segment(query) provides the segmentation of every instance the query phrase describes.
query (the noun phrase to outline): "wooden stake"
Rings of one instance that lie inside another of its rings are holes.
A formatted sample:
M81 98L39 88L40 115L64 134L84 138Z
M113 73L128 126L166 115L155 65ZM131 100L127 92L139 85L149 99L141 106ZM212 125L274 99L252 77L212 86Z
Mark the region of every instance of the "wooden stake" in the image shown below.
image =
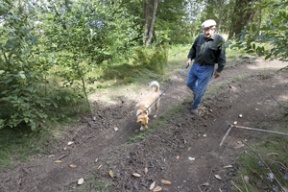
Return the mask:
M221 147L222 145L224 142L224 141L228 135L231 130L233 126L231 124L230 126L223 138L220 144Z

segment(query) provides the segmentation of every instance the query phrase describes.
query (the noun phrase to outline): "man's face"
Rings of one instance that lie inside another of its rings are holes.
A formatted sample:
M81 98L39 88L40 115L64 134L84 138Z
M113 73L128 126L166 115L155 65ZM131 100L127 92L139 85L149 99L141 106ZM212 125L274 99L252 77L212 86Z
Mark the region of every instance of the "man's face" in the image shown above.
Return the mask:
M213 37L214 34L216 30L216 27L214 26L206 28L205 29L204 27L203 32L205 36L205 37L209 38Z

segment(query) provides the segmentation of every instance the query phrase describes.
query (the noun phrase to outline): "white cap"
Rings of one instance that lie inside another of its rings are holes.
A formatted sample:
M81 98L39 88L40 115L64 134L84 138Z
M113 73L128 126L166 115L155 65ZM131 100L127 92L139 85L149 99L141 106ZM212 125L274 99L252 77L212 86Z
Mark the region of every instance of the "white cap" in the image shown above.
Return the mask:
M215 20L211 19L209 19L205 21L201 24L201 26L203 29L206 28L214 26L216 26L216 24Z

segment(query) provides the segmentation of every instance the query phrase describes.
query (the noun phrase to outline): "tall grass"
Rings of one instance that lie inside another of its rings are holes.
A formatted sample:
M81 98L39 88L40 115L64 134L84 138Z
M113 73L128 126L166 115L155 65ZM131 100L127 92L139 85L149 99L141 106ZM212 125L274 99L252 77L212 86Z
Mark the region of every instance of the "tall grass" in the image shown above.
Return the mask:
M284 188L288 188L288 152L287 154L288 146L288 140L282 137L278 136L269 137L263 141L255 145L248 147L245 153L243 153L238 161L239 168L235 182L238 189L234 191L247 191L251 192L274 191L284 191Z

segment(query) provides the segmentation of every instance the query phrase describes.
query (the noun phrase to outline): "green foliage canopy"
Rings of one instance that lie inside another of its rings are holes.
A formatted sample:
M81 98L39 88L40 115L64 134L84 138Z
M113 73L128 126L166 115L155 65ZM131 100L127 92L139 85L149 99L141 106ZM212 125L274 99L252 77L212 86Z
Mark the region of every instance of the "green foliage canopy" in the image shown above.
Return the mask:
M254 4L264 12L269 12L267 17L263 24L259 28L259 24L255 23L252 23L246 26L242 33L241 39L236 45L243 48L249 52L254 52L261 56L265 56L266 59L271 58L275 58L285 60L287 60L288 56L288 48L287 50L288 44L288 1L275 1L263 1L265 2Z

